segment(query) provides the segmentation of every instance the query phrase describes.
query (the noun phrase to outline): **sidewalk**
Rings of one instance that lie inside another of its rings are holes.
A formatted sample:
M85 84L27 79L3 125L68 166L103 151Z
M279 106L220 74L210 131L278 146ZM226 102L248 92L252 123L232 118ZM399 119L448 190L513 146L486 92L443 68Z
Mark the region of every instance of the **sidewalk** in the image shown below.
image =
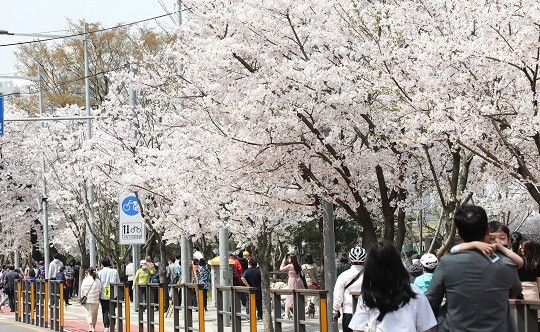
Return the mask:
M84 307L72 300L72 305L65 307L65 324L64 331L69 332L88 332L88 327L86 320L86 313ZM217 323L217 309L209 303L205 318L205 331L214 332L218 332ZM318 312L314 318L305 319L311 324L305 327L307 332L311 332L320 331ZM138 313L134 311L133 304L130 311L131 323L131 332L135 332L139 331L138 322ZM0 315L0 322L15 322L14 313L6 312L10 310L5 310ZM164 321L165 325L164 331L169 332L174 331L174 319L171 312L171 317L166 317ZM102 332L104 329L102 317L100 308L98 315L98 320L96 326L96 332ZM294 331L293 322L291 319L282 324L282 331ZM24 326L31 327L31 331L51 331L50 329L40 328L32 325L24 324ZM198 314L194 311L193 318L193 323L195 330L198 330ZM249 331L249 320L242 320L242 331ZM157 326L159 319L159 314L155 311L154 316L156 323L155 331L158 331ZM257 331L264 331L262 321L257 322ZM20 331L15 329L15 324L13 324L13 330L2 327L2 332ZM180 316L180 330L185 332L183 318ZM233 329L225 327L223 330L227 332ZM143 318L146 323L146 312ZM20 327L22 323L15 323ZM144 332L147 332L145 327Z

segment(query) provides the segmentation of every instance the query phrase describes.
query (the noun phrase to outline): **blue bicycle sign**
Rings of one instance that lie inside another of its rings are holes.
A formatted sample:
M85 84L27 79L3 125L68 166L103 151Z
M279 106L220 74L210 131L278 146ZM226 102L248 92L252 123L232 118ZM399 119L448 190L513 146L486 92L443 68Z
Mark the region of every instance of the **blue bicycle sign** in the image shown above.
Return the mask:
M140 207L137 199L136 196L128 196L126 197L125 197L121 204L122 210L126 215L130 216L134 216L140 213Z

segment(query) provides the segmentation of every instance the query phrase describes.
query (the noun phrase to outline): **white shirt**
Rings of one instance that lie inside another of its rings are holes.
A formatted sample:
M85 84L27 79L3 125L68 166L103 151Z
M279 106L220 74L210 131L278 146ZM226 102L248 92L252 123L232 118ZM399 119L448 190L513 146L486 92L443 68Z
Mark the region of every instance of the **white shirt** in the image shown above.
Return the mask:
M412 290L417 294L416 298L410 300L407 304L395 311L386 314L380 323L376 322L377 318L380 313L376 307L372 309L365 306L360 296L358 307L349 324L349 328L355 330L366 331L389 332L395 331L406 332L410 332L425 331L437 325L437 323L429 302L426 297L418 287L411 283Z
M49 265L48 278L50 279L54 279L56 278L56 274L59 272L60 268L64 266L62 262L58 259L53 259L53 261L51 261Z
M343 313L353 314L353 309L352 305L353 303L352 298L351 291L357 292L361 292L363 278L363 274L352 284L346 289L344 288L365 268L361 265L352 265L349 269L340 274L337 278L333 293L333 310L338 311L340 310L343 304Z
M126 265L125 272L128 278L128 281L133 281L134 277L134 264L131 262Z
M104 267L102 270L98 271L98 277L100 280L102 284L101 290L100 299L111 299L106 297L105 296L105 287L110 287L111 292L112 291L112 287L108 286L112 283L119 283L120 281L119 275L117 270L109 267ZM117 295L115 294L111 294L111 297Z
M204 258L203 254L199 251L195 251L193 255L193 258L196 259L202 259Z

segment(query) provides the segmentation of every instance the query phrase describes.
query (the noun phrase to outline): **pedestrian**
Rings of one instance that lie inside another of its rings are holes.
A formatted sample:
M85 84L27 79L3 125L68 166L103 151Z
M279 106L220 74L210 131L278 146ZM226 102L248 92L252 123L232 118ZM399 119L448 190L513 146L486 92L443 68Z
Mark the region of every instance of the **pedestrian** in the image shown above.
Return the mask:
M244 285L250 287L256 287L256 294L255 298L257 313L257 320L261 321L263 317L262 306L262 293L261 274L260 270L257 266L257 262L254 257L248 257L248 269L243 272L241 279ZM246 305L246 313L249 314L249 305Z
M199 260L204 258L204 256L202 252L200 251L198 247L194 247L193 259L195 259Z
M110 322L110 299L117 294L111 294L111 283L119 283L120 279L119 274L117 270L111 267L111 262L109 258L106 257L101 260L101 264L102 268L98 273L98 277L101 282L101 286L100 301L101 307L104 326L104 332L109 332Z
M141 260L140 263L140 267L136 272L133 280L133 284L132 288L136 291L138 285L145 285L149 283L150 277L151 276L147 261L145 260ZM140 294L142 294L142 298L139 298L139 303L136 303L136 309L138 305L138 304L146 301L146 289L142 287Z
M64 289L64 298L65 304L66 306L71 305L69 302L69 297L66 290L67 289L65 271L65 267L63 266L62 265L56 275L54 280L58 282L62 282L64 283L60 283L59 287L63 287Z
M127 277L129 288L130 303L131 302L133 302L133 283L135 271L133 262L129 262L126 266L125 271Z
M279 270L288 273L288 289L303 289L304 287L303 282L301 276L301 267L297 260L297 256L293 255L287 254L282 262ZM282 318L291 318L291 314L293 309L293 295L287 295L285 303L285 311Z
M199 264L196 270L197 282L199 284L203 284L203 296L204 310L207 311L207 309L208 290L211 286L211 275L210 270L208 267L205 259L201 258L200 260L199 258Z
M60 259L61 255L57 253L53 255L53 261L51 261L49 265L48 276L49 280L55 280L56 276L60 269L60 268L64 266Z
M73 296L74 276L75 268L74 270L75 261L71 260L65 268L66 284L66 289L67 297L70 298Z
M525 300L540 300L539 295L540 273L540 243L528 240L522 243L524 266L517 271L523 288L523 296Z
M342 252L338 255L338 259L336 263L336 277L337 277L342 273L350 268L351 264L349 263L348 254L344 252Z
M442 300L446 295L446 310L441 315L438 331L492 331L507 332L511 326L508 322L509 304L508 297L514 298L520 295L522 289L515 264L504 255L493 253L493 258L486 257L482 252L475 250L461 250L457 252L441 258L426 294L434 313L438 316ZM454 217L454 222L462 242L482 241L489 244L490 238L486 212L482 207L471 205L467 205L459 208Z
M100 301L100 297L102 285L100 280L97 278L97 274L94 267L90 267L88 270L86 275L82 282L81 287L81 293L82 297L86 297L86 301L83 305L85 309L86 313L86 320L88 324L88 332L95 332L96 325Z
M3 278L4 286L4 291L8 296L8 301L10 309L10 312L15 312L15 302L14 298L15 280L22 280L22 275L15 271L15 267L12 265L10 265L7 272L4 272Z
M436 256L430 253L426 253L421 257L420 262L423 267L423 274L419 276L414 280L414 284L423 292L421 293L426 293L430 284L436 267L438 263L438 260Z
M366 256L366 250L361 247L357 246L350 249L349 254L348 254L351 267L339 275L336 281L333 292L333 323L337 324L338 319L342 316L342 322L343 332L353 332L348 326L353 314L353 300L350 291L361 291L364 269L364 264Z
M409 282L409 275L402 262L398 250L390 243L382 242L371 248L365 262L363 280L361 288L361 294L357 308L348 326L353 331L403 332L434 331L437 322L427 299L420 289Z

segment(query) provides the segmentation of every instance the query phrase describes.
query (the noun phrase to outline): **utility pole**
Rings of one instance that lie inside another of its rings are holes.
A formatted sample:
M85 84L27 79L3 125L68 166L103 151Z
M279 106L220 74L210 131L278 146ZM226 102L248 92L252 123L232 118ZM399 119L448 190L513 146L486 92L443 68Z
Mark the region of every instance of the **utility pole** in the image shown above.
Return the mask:
M85 22L85 33L83 42L84 46L84 55L85 77L85 93L86 115L88 117L86 125L87 125L87 138L89 141L92 137L92 119L90 118L91 114L90 93L89 69L88 50L88 28ZM89 217L90 237L89 241L90 261L90 266L97 267L97 261L96 244L94 232L93 212L94 192L93 184L89 183L87 190L87 197L89 213Z

